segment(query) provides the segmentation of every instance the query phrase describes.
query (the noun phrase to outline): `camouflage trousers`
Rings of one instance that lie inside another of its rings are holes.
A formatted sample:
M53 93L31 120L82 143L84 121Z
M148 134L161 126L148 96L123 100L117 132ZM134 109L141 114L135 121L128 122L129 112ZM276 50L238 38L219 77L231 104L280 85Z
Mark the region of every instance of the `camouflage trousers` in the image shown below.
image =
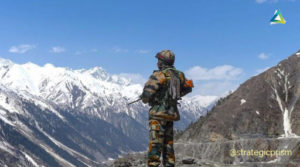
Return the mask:
M160 165L160 157L162 153L163 166L167 167L174 167L175 159L174 151L173 146L173 123L172 121L168 121L158 120L151 119L150 121L149 119L149 131L150 135L149 136L149 140L148 161L147 163L149 167L156 167Z

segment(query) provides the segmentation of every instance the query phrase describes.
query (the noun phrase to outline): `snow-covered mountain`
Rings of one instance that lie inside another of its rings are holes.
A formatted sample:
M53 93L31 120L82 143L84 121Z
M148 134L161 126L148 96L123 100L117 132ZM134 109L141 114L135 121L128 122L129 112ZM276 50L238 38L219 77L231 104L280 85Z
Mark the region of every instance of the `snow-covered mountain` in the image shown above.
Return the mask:
M41 67L32 63L28 63L20 65L4 59L0 59L0 126L1 131L0 136L0 164L10 164L12 160L15 160L15 164L26 165L42 164L46 166L85 166L89 165L94 166L99 166L101 161L110 158L114 158L123 153L135 151L140 151L145 150L148 138L147 122L148 116L148 106L139 102L128 106L127 103L137 98L141 93L143 85L131 83L130 79L119 76L106 73L104 69L97 67L90 69L73 70L68 68L55 67L51 64L47 64ZM207 97L201 96L195 96L193 97L187 97L182 100L180 109L181 115L181 121L175 123L176 129L184 129L191 122L196 120L208 110L218 97L211 96Z

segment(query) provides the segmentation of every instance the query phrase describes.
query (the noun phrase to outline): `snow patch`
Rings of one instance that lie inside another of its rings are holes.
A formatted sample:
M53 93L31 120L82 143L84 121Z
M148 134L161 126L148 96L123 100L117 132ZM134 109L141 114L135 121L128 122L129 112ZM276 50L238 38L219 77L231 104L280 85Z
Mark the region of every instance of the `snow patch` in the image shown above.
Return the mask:
M276 155L276 158L272 160L266 162L267 164L271 164L280 162L281 158L281 157Z
M24 152L22 152L25 156L26 158L33 166L38 167L39 167L38 163L34 161L34 159Z
M288 102L288 96L289 90L291 87L288 80L289 73L286 73L285 71L278 68L276 70L280 73L277 73L285 78L282 80L284 88L284 92L283 90L284 96L285 94L283 101L279 95L278 90L277 90L275 85L272 86L272 88L275 94L277 103L278 103L279 107L282 112L283 118L284 137L298 137L296 134L292 133L291 124L291 114L294 108L295 103L292 103L287 106Z
M13 147L8 143L5 141L0 141L0 149L1 149L7 152L12 155L16 155L15 154L13 150Z
M54 113L54 114L64 121L66 121L64 117L57 111L51 106L43 102L38 100L34 100L33 103L38 106L42 109L44 110L47 109Z
M66 160L61 157L57 154L50 148L42 144L39 145L48 153L53 157L59 161L60 162L64 164L63 166L66 166L75 167L75 166Z
M291 135L292 133L291 125L289 117L289 112L287 108L285 108L283 115L284 122L283 120L284 126L285 136L287 137Z
M241 104L239 105L243 105L246 101L245 99L241 99Z
M14 101L10 101L12 100L4 94L1 93L0 96L0 106L3 107L3 108L11 113L19 113L19 110L12 106L15 106L15 102Z
M7 124L11 125L12 126L16 126L12 123L14 122L12 122L5 117L6 113L6 112L1 109L0 110L0 119L2 120Z

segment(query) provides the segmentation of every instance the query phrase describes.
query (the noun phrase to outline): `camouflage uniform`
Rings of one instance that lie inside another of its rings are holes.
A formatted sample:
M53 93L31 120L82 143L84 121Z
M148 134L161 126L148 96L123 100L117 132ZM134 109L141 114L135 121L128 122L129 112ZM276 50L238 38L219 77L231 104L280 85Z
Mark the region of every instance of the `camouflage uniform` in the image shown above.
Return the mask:
M148 103L151 107L149 111L149 136L150 140L149 142L148 159L147 166L155 167L159 166L161 153L163 158L163 166L168 167L174 166L175 162L175 156L173 146L173 121L176 121L180 119L180 117L177 106L177 99L172 99L169 94L170 80L170 73L176 74L177 79L180 83L180 96L183 96L191 91L191 88L185 88L184 86L186 79L183 73L177 70L172 66L167 65L160 70L154 71L147 82L146 82L143 90L142 99L143 103Z
M163 158L163 165L167 167L172 166L174 166L175 160L175 156L173 146L173 123L172 121L168 121L151 119L150 121L149 119L150 138L148 154L148 166L159 166L160 162L160 156L162 152Z

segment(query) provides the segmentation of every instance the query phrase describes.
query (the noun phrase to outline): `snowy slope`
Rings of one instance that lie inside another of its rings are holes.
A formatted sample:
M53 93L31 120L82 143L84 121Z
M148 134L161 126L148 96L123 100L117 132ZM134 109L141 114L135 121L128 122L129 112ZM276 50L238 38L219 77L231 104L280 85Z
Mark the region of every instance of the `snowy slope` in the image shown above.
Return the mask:
M39 66L32 63L20 64L16 64L8 60L0 59L0 123L3 132L0 136L0 152L5 152L6 158L15 158L19 159L18 163L23 165L27 163L34 165L39 162L47 165L51 164L65 166L88 164L92 166L105 159L110 158L114 158L123 153L134 151L141 151L146 149L148 137L147 122L148 116L147 112L149 107L139 102L129 106L125 104L136 99L141 93L143 86L139 84L135 84L131 83L129 78L122 77L118 75L113 75L106 73L104 69L97 67L90 69L73 70L68 68L56 67L50 64ZM184 98L180 103L181 120L174 125L177 129L184 129L191 122L196 120L208 110L218 97L193 96ZM36 152L30 151L29 146L35 148ZM20 145L23 146L23 152L20 152ZM15 134L15 137L11 138L10 133ZM25 138L29 142L24 144ZM38 146L33 144L38 142Z

